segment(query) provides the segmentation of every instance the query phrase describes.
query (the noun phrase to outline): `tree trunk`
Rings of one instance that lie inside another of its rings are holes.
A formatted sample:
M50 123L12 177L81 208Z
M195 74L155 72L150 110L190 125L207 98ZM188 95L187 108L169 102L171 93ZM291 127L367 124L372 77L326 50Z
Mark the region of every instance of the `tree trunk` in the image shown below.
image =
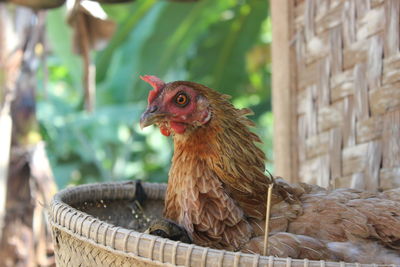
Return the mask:
M5 206L0 204L0 257L2 266L53 266L50 232L46 225L45 210L56 188L44 147L41 141L35 116L35 76L40 56L38 47L42 45L44 40L45 12L35 12L29 9L0 3L0 123L6 121L6 125L11 126L10 120L6 119L12 117L12 135L10 154L7 156L8 151L0 151L0 181L6 190ZM2 132L0 133L1 142L6 143L10 135Z

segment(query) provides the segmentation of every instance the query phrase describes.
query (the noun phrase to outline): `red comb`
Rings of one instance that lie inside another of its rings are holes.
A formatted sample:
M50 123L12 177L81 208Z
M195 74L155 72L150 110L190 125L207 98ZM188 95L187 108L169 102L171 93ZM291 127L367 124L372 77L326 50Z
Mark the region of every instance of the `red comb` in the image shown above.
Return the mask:
M153 88L154 89L150 91L148 97L148 104L149 104L156 98L159 93L161 89L161 88L165 86L165 82L162 81L162 80L155 76L149 75L143 75L145 76L140 76L141 79L146 82L150 84Z

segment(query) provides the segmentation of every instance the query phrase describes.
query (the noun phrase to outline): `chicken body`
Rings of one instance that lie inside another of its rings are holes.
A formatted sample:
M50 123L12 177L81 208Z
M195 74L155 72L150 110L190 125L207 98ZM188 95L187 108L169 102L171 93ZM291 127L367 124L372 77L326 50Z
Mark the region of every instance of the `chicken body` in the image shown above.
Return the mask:
M149 107L140 120L143 127L156 123L164 135L173 135L174 143L174 154L170 171L165 204L165 217L176 222L186 229L195 244L228 250L261 253L264 232L266 205L266 194L269 183L274 183L270 225L271 233L269 255L299 258L340 260L364 262L369 260L366 254L376 251L376 255L372 255L375 262L400 264L400 204L396 193L386 194L376 194L349 189L339 189L331 192L319 187L305 184L291 185L266 173L264 153L254 144L260 141L259 137L248 129L254 124L245 116L252 113L246 109L238 110L229 102L228 97L200 84L182 81L170 83L165 83L152 75L143 78L155 88L149 95ZM188 102L181 106L182 94Z

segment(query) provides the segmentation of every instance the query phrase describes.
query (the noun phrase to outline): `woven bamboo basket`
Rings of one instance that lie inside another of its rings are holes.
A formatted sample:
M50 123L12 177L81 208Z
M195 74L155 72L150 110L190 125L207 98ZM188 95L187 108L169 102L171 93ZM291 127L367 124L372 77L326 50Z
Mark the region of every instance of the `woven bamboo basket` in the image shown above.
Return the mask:
M65 189L56 194L49 209L49 221L52 229L57 265L61 267L66 266L163 266L232 266L236 267L240 266L311 267L368 267L376 267L385 265L360 264L302 260L286 258L281 258L262 256L237 252L232 252L191 245L141 233L127 227L132 219L132 215L126 214L118 214L119 207L134 199L135 183L131 182L91 184ZM150 212L154 216L161 216L166 185L158 184L144 183L143 187L148 197L149 205L144 205L145 212ZM91 214L81 211L78 207L84 207L88 202L107 203L96 209L92 209Z

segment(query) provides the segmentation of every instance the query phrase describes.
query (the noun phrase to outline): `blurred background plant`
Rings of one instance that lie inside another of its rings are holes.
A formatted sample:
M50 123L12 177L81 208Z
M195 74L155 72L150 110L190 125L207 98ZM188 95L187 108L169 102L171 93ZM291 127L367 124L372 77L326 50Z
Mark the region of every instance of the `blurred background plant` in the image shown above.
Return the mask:
M171 140L163 137L154 127L141 131L138 125L140 114L145 108L149 86L139 79L139 75L148 74L156 75L166 81L181 80L190 80L198 82L233 96L232 101L238 107L250 107L256 114L252 117L257 123L255 130L263 139L262 148L268 156L267 169L272 170L272 119L270 99L270 50L271 34L267 0L204 0L196 2L171 2L151 0L139 0L135 2L102 6L111 19L117 23L117 30L107 47L101 51L91 52L96 68L96 110L92 114L84 111L82 80L83 69L81 59L72 52L73 35L65 20L65 7L50 10L47 15L47 36L50 48L46 66L39 71L37 109L40 131L47 144L47 151L59 189L71 184L130 179L141 179L151 181L166 182L172 151Z

